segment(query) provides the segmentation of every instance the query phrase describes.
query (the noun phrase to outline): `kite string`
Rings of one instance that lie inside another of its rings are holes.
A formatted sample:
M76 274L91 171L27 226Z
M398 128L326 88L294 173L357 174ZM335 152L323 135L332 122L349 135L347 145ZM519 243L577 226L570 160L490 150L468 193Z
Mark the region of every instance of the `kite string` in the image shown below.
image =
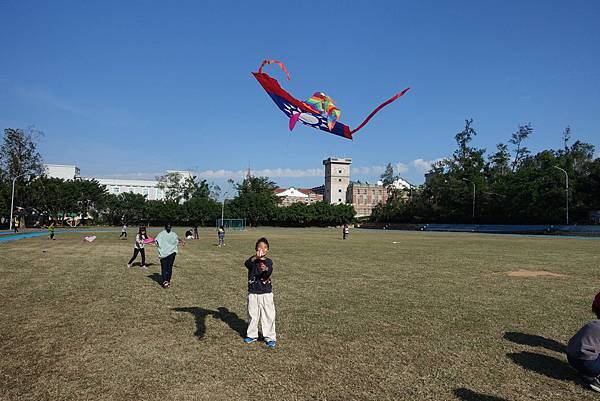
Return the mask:
M269 60L265 59L262 63L258 70L258 73L262 73L262 70L265 65L274 64L278 65L285 73L288 81L291 80L290 74L283 63L276 60Z
M398 93L388 100L381 104L369 114L365 120L356 128L350 131L350 135L355 133L365 126L376 113L377 113L383 108L389 104L393 102L405 94L410 88L405 88L402 92Z

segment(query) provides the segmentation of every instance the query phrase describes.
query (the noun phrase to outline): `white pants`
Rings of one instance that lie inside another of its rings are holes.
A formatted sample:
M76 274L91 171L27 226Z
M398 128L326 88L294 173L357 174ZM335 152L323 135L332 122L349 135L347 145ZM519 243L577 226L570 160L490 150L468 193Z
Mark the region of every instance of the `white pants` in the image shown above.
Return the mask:
M266 341L276 341L275 322L276 313L273 298L273 293L267 293L265 294L248 294L248 320L247 337L255 339L258 338L258 325L260 320L261 325L261 329L263 336Z

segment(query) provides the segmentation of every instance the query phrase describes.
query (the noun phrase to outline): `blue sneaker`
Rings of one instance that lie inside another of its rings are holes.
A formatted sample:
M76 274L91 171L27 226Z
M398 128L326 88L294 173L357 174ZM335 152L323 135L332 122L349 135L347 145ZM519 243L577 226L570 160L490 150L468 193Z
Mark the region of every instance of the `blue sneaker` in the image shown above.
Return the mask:
M245 339L244 337L244 342L247 343L247 344L252 343L257 341L257 339L248 337L246 337Z
M275 348L276 344L276 341L272 340L266 342L266 346L269 348Z

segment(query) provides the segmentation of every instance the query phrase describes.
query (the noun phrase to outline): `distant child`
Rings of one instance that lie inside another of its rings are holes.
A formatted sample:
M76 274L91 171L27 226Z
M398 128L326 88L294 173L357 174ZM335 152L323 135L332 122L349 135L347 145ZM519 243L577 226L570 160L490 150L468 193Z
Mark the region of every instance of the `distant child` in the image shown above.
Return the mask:
M344 224L343 227L343 240L346 240L349 234L349 228L348 224Z
M55 232L55 225L52 221L48 228L49 234L49 238L50 240L54 240Z
M248 270L248 321L247 335L243 342L250 343L257 341L259 334L258 325L260 320L261 326L261 330L267 346L273 349L276 345L275 319L276 313L273 298L271 278L273 270L272 260L266 257L269 250L269 244L267 238L260 238L255 245L255 254L245 261L245 265Z
M218 230L218 246L224 246L225 244L225 230L223 225L221 225Z
M185 239L190 240L194 239L194 237L192 233L192 230L190 229L185 232Z
M19 232L19 227L20 223L19 219L15 217L13 221L13 229L15 234Z
M127 226L125 223L122 228L121 233L119 237L120 238L124 237L125 240L127 237Z
M595 297L592 306L592 312L596 315L597 319L585 325L569 340L566 352L570 365L580 373L590 389L600 392L600 381L599 377L600 373L600 292Z
M199 239L199 235L198 226L194 226L193 231L193 235L194 239Z
M171 223L167 223L164 230L159 233L155 239L155 243L157 244L161 267L161 271L163 283L162 284L163 288L169 288L172 275L172 270L175 258L178 251L178 245L180 241L176 233L172 231Z
M136 236L134 246L134 252L126 267L131 268L133 263L137 257L138 253L141 255L141 269L147 269L145 262L145 243L144 241L148 238L145 227L139 227L138 233Z

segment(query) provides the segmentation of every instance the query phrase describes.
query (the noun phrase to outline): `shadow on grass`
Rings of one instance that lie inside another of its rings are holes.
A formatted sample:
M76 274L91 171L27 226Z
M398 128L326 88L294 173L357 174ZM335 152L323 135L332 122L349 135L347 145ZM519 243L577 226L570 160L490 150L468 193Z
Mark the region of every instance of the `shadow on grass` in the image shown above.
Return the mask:
M566 353L566 346L560 342L537 335L521 333L519 332L505 332L504 338L512 342L523 345L527 345L535 347L542 347L552 351L555 351L559 353Z
M157 283L162 287L163 282L162 279L162 275L157 273L153 273L153 274L146 276L151 279Z
M499 397L487 395L473 391L469 389L463 388L458 388L454 390L454 395L460 399L460 400L465 401L508 401L507 399Z
M138 262L136 261L131 264L132 267L140 267L142 266L141 262ZM153 263L146 263L145 265L146 267L150 267L154 265Z
M219 307L216 311L197 307L184 307L180 308L173 308L173 311L190 313L194 316L196 325L196 332L193 334L202 340L206 332L206 317L210 315L215 319L221 320L225 323L243 339L246 335L247 325L246 321L242 319L235 313L230 311L225 307Z
M567 362L558 359L547 355L523 351L518 353L508 353L507 356L516 364L524 368L557 380L570 381L578 381L578 376L574 370L570 366Z
M222 321L228 325L231 329L237 332L240 337L245 338L247 330L248 325L245 320L240 318L237 314L228 310L228 308L222 307L217 308L217 313L213 315L214 318Z

